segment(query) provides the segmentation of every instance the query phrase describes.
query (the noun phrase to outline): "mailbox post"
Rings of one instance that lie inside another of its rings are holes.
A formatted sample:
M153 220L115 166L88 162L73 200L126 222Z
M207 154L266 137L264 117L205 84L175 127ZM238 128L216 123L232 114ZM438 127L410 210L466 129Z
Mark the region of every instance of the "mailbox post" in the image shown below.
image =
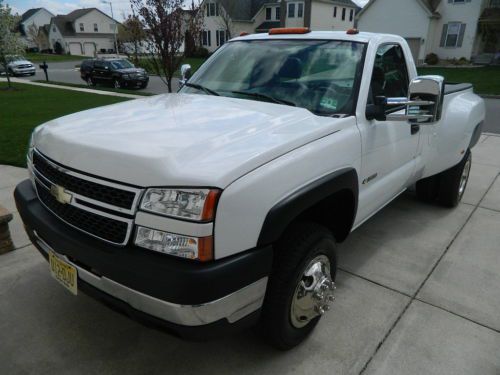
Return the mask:
M44 63L39 65L40 69L42 69L44 71L46 80L47 82L49 81L48 74L47 69L48 71L48 66L46 62L47 61L43 61L43 62Z

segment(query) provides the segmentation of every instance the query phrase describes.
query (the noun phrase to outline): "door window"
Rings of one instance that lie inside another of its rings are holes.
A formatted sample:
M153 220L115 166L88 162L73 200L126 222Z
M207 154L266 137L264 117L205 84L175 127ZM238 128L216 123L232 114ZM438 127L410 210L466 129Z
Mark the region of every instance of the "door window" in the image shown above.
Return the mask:
M369 104L373 104L375 97L379 96L392 97L407 97L409 81L408 71L404 53L400 45L396 44L386 44L379 47L377 51L370 89Z

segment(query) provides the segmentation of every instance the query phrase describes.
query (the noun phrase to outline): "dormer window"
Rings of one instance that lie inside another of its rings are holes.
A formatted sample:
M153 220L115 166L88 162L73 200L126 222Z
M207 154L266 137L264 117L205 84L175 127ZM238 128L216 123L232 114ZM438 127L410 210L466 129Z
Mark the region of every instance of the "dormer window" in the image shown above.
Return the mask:
M80 22L79 27L80 32L84 32L84 25L85 24L81 23Z

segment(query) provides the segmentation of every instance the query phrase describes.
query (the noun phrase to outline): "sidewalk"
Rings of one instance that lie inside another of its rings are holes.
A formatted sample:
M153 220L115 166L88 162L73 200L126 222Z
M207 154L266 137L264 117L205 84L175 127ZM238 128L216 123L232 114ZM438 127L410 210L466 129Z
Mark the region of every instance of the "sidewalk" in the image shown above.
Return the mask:
M12 227L17 250L0 257L0 332L0 374L46 373L195 374L338 374L416 375L429 374L499 375L500 368L500 135L483 135L473 152L473 168L466 195L458 208L451 210L418 202L411 192L404 194L356 231L340 248L337 298L333 308L320 323L313 335L301 346L289 352L276 352L265 345L250 332L208 343L190 343L139 324L113 311L84 295L74 298L50 277L47 263L29 243L17 213ZM0 166L0 203L15 211L12 194L15 184L27 176L25 169Z
M108 96L119 97L134 99L144 99L145 96L113 92L101 90L97 90L84 88L75 87L58 85L35 82L30 81L22 79L14 78L10 78L11 82L36 86L47 87L51 88L82 92ZM0 78L0 82L7 82L7 78Z

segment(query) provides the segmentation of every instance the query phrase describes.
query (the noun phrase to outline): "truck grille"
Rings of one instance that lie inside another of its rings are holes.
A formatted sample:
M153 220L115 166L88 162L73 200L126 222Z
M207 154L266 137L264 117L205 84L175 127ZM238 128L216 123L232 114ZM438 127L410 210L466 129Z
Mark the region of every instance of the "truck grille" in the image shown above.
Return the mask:
M130 237L133 225L133 216L136 210L137 203L141 193L140 189L102 180L73 171L68 170L51 161L35 150L32 158L31 169L39 199L47 208L60 219L70 225L92 236L117 245L126 245ZM66 200L57 196L56 191L62 192Z
M62 204L57 201L44 186L37 182L36 185L38 194L40 199L50 211L69 224L87 233L99 238L104 239L110 242L118 244L124 243L127 237L128 227L127 223L119 221L95 214L75 207L67 204Z
M50 181L55 184L62 186L70 191L107 204L127 209L131 209L133 205L135 197L134 192L122 190L108 186L106 186L76 177L65 173L57 169L36 152L33 155L33 164L37 171Z

